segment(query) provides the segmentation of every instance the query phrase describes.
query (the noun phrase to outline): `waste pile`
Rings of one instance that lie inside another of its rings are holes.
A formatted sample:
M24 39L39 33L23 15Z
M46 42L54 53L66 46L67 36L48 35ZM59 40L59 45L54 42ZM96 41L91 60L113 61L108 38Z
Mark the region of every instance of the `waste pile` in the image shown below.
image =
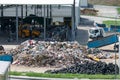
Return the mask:
M98 10L93 9L89 9L85 8L86 9L81 10L81 14L86 15L93 15L97 16L98 14L97 15L98 11Z
M54 42L38 41L32 40L28 40L24 42L15 49L10 50L10 52L7 52L12 54L14 58L14 60L13 64L20 65L30 66L33 67L31 66L42 67L40 66L45 67L43 66L48 67L46 66L52 67L50 66L55 67L66 67L71 66L77 63L80 63L85 61L84 58L84 56L87 50L86 49L86 48L80 45L78 44L80 43L74 42Z
M72 73L87 74L113 74L117 73L118 74L119 73L119 69L118 65L116 65L112 63L107 64L104 62L99 62L101 61L97 62L93 62L87 61L83 63L78 63L73 66L65 68L64 68L58 70L46 71L46 74L48 72L53 73L57 73L55 74L60 73ZM115 70L115 66L116 68L116 73Z
M78 44L80 43L76 42L61 42L53 41L55 42L49 41L40 41L32 40L28 40L20 44L17 48L13 49L8 52L9 54L13 55L13 63L11 64L17 65L21 65L33 67L49 67L60 68L57 70L48 71L51 73L72 73L89 74L115 74L115 68L118 74L119 70L118 65L116 65L112 63L101 62L100 58L101 59L113 59L112 55L99 49L94 48L92 49L88 49L85 47Z
M117 54L115 55L113 52L110 52L110 51L105 51L97 48L92 48L87 50L87 52L89 56L96 57L100 59L115 59L115 58L118 59L119 57ZM116 56L116 57L115 57Z

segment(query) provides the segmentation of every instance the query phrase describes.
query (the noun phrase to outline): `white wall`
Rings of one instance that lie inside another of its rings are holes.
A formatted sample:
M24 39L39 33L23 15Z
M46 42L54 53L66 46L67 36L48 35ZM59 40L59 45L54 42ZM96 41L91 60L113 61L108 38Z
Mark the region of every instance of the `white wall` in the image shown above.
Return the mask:
M85 7L89 6L88 5L88 0L80 0L80 6Z
M53 6L52 11L52 17L71 17L72 13L71 15L71 7L67 6L62 6L59 8L58 8L57 4L56 6ZM4 9L4 16L16 16L16 7L12 7ZM33 14L34 14L34 7L31 7L31 5L28 5L27 15L28 13L28 15ZM38 9L37 17L38 16L44 16L44 9L42 7L42 12L41 14L41 9ZM19 6L18 9L18 15L20 18L21 14L21 6ZM23 10L23 15L25 18L26 12L25 14L26 10L24 5ZM47 15L47 8L46 10L46 14L45 15ZM0 15L1 17L1 13Z

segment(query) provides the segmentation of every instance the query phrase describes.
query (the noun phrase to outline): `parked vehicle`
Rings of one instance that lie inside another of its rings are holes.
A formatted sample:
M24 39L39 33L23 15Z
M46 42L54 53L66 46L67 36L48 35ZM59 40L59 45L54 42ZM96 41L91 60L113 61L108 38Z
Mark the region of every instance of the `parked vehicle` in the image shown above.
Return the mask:
M103 28L101 27L94 27L88 30L89 36L89 38L93 39L97 39L103 37L105 37L105 32Z

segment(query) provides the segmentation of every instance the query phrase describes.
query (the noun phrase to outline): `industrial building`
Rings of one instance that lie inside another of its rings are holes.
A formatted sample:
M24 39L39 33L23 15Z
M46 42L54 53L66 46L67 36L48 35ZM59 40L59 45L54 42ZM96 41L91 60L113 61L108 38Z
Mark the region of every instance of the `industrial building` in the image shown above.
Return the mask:
M46 1L40 0L31 1L33 0L24 1L18 0L17 1L13 0L8 0L6 1L1 1L0 12L1 12L0 17L0 25L1 23L0 29L1 27L0 32L4 34L8 34L7 35L10 39L12 34L12 39L14 34L14 36L16 41L18 41L22 36L22 38L32 36L33 38L36 36L41 39L46 40L50 38L53 39L58 40L59 38L72 41L75 40L75 34L78 24L79 26L80 18L80 0L44 0ZM26 30L26 31L22 29L27 29L26 25L29 27L33 26L31 27L32 31L30 34L30 31ZM36 30L40 32L33 31L33 28L38 29ZM57 36L57 39L56 38Z

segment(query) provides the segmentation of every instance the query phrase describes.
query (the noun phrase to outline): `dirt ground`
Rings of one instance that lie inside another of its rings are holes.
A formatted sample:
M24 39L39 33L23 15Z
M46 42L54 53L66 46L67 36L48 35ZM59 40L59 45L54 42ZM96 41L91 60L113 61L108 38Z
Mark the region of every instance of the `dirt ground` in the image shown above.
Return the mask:
M32 72L43 73L48 70L51 70L60 69L58 68L45 67L30 67L19 65L11 65L10 67L10 71L24 72Z

